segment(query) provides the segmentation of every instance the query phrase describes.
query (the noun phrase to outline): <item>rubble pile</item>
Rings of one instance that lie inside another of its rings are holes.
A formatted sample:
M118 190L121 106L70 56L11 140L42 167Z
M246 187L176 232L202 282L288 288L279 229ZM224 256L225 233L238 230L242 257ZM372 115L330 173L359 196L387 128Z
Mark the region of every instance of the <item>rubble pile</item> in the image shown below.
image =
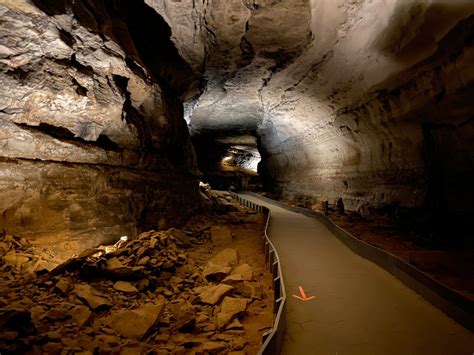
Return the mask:
M38 246L21 237L9 235L4 232L0 233L0 253L5 263L14 266L11 272L18 273L32 273L38 270L49 270L54 268L58 264L55 261L56 255L48 249L38 247Z
M231 246L233 236L228 227L214 226L210 223L199 223L185 228L145 232L131 240L121 240L116 245L89 250L48 272L27 272L21 252L27 246L27 242L11 236L3 236L1 241L2 295L0 299L0 348L7 353L89 354L104 353L138 354L143 353L163 354L174 353L213 354L244 354L250 338L244 325L250 306L254 317L260 317L260 313L272 314L271 289L258 281L252 266L240 260L239 251ZM239 216L252 219L253 214L233 210L234 215L224 216L235 223ZM259 330L259 335L270 326L271 322Z

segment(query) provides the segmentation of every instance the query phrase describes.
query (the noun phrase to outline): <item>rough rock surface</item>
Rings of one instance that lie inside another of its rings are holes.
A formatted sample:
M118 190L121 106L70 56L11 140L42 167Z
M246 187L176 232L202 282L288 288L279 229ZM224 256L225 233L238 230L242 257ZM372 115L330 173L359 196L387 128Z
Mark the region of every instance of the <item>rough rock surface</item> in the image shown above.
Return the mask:
M194 155L183 116L182 106L178 98L194 82L190 67L182 60L170 39L170 29L161 16L143 2L114 4L108 1L51 1L1 0L0 15L2 19L0 47L0 79L2 83L0 99L0 229L30 237L55 236L55 245L74 250L108 242L121 236L137 234L137 224L152 227L162 227L183 221L188 212L200 204Z

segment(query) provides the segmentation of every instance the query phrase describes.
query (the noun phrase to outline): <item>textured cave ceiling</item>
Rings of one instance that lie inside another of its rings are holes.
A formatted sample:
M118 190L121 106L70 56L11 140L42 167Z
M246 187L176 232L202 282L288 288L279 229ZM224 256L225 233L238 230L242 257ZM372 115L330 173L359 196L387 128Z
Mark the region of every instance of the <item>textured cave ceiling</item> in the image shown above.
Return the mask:
M181 1L177 2L148 0L147 3L162 14L171 27L173 40L180 53L195 70L203 75L203 93L186 101L186 115L189 119L192 132L221 131L265 132L270 127L276 130L280 141L305 132L324 132L341 110L366 100L369 93L390 87L393 81L407 77L406 69L432 56L438 48L439 42L457 23L474 12L474 4L469 1L321 1L297 0L275 1Z

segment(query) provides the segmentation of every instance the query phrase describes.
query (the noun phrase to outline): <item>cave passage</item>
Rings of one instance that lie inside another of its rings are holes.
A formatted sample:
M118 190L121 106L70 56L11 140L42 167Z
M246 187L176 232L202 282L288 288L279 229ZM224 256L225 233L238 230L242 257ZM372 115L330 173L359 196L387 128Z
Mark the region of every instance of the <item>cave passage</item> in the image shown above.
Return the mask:
M203 172L202 181L209 184L212 188L220 190L243 190L262 191L262 182L258 172L258 166L261 160L261 156L257 144L257 138L252 135L226 135L223 132L219 137L212 137L199 135L192 137L193 145L197 155L199 169Z

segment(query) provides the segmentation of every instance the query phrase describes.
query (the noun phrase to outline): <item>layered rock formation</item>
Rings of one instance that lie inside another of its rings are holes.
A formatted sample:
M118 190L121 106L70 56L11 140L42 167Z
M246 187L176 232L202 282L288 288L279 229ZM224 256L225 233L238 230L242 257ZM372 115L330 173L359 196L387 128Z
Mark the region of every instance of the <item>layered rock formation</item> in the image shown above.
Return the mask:
M53 236L55 243L76 241L81 247L90 246L126 235L135 235L138 225L161 227L184 221L189 211L200 206L197 171L179 97L195 82L191 68L183 61L170 39L170 29L161 16L143 2L132 3L112 1L44 1L2 0L0 4L1 19L0 73L2 82L0 106L0 229L26 236Z

